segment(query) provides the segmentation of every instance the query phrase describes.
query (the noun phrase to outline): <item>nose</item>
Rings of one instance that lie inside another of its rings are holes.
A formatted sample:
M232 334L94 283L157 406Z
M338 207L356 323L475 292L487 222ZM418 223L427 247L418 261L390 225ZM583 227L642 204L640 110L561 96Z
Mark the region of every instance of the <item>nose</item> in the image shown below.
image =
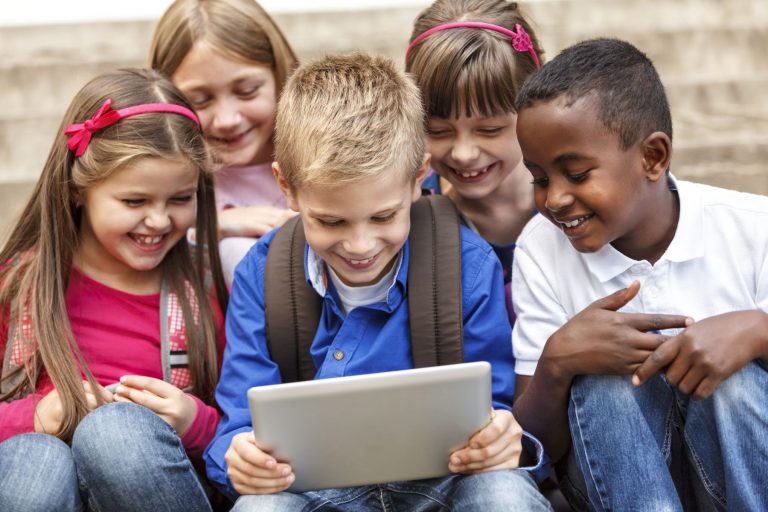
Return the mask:
M548 211L555 213L560 212L568 208L573 202L573 196L567 186L566 186L557 182L560 180L550 180L549 184L546 190L546 194L545 206Z
M242 119L238 103L235 99L223 99L217 103L213 115L213 120L212 127L216 130L225 131L232 130L238 126Z
M460 136L455 139L451 149L451 157L456 164L467 167L471 166L479 158L480 151L478 146L470 136Z
M171 224L170 215L164 207L158 207L156 208L152 208L147 214L144 220L145 225L150 229L154 231L165 231Z
M348 256L369 257L372 251L375 247L375 238L371 232L365 228L359 228L352 230L343 242L343 247L345 252Z

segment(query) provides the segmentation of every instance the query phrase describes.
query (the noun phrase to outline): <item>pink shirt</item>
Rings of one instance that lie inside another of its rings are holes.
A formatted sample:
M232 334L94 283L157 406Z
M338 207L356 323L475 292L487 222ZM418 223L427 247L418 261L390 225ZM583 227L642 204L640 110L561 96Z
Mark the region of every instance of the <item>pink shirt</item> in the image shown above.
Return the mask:
M214 174L214 182L217 210L223 210L228 208L261 205L268 205L280 208L287 208L286 198L278 186L271 169L271 164L262 164L254 166L222 168Z
M160 294L134 295L108 287L86 276L73 267L65 299L68 316L76 340L84 358L97 381L104 386L117 382L122 375L133 374L162 379L160 344ZM54 388L47 374L43 373L38 382L35 394L7 403L0 403L0 442L16 434L34 431L34 410L38 401ZM181 439L190 456L198 458L213 436L219 417L216 409L193 397L198 405L197 415L191 426ZM4 354L7 337L7 325L2 325L0 331L0 354ZM220 338L223 345L223 319L218 315Z
M214 182L217 210L239 207L266 205L287 209L287 200L277 184L271 169L271 164L262 164L252 166L223 168L214 173ZM227 284L231 286L234 276L234 269L243 257L256 242L258 238L244 237L227 237L219 241L219 251L223 273Z

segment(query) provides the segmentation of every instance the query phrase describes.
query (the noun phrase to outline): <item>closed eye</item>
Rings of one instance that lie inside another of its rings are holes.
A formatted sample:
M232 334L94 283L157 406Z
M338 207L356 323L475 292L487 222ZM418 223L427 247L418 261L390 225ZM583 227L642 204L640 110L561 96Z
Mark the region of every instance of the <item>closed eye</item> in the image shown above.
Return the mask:
M573 181L571 182L578 183L583 181L587 178L588 174L594 169L588 169L585 171L573 174L567 174L567 176L568 180Z
M394 219L396 212L392 212L392 213L386 215L373 217L372 220L377 223L386 223Z
M185 204L189 202L193 199L193 197L190 193L190 195L186 195L176 196L172 198L171 199L172 202L179 204Z
M135 207L144 204L145 200L143 199L126 198L121 200L123 203L130 207Z

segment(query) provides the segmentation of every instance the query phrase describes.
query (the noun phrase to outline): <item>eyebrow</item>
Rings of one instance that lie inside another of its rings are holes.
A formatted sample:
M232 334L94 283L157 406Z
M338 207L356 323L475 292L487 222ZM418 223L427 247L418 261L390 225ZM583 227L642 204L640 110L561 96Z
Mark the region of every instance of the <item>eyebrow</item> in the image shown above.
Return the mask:
M403 208L403 202L399 202L399 203L370 214L371 217L391 213L395 211L399 210ZM314 217L338 218L342 218L332 213L328 212L317 211L310 209L309 214Z
M552 163L556 165L568 162L590 160L591 158L587 156L581 154L575 153L564 153L559 155L554 159Z

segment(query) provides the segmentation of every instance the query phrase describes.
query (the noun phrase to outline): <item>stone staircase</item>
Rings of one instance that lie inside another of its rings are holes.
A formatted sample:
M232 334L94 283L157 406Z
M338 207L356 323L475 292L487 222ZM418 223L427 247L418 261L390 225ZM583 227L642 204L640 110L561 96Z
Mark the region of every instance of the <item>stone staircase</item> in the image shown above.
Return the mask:
M666 85L672 107L675 132L673 170L679 177L746 191L768 194L768 99L768 0L532 0L521 2L535 24L549 59L565 46L585 38L603 36L621 37L634 43L654 60ZM4 239L39 174L63 114L74 93L94 74L118 67L145 65L148 47L155 20L131 21L0 28L0 167L0 239ZM387 54L401 62L414 15L429 3L414 1L414 7L333 12L276 13L275 17L301 58L357 48Z

